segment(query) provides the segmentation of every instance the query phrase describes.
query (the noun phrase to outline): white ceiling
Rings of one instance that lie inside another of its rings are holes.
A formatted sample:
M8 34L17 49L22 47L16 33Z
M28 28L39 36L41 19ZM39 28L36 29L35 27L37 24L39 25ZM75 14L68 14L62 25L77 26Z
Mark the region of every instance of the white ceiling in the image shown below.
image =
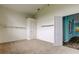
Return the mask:
M46 4L3 4L2 6L13 10L21 13L31 14L37 12L38 7L39 8L43 8Z

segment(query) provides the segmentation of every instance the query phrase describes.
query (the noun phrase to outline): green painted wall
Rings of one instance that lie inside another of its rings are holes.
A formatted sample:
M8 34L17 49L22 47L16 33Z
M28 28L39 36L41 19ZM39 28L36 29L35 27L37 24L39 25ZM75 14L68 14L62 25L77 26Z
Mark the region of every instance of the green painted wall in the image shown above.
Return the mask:
M65 16L67 17L63 17L63 30L64 38L64 42L66 42L70 40L70 38L74 37L75 31L74 32L75 27L74 22L74 16ZM71 25L71 31L69 31L69 27L70 21L72 22Z

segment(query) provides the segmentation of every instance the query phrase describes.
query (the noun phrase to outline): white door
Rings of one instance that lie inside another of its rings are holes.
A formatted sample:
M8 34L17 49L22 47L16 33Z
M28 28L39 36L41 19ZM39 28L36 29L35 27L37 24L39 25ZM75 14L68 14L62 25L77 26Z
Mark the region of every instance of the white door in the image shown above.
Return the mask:
M27 29L26 32L27 30L27 38L28 40L33 39L35 39L36 35L36 22L35 21L37 20L30 18L29 17L26 21L26 25Z

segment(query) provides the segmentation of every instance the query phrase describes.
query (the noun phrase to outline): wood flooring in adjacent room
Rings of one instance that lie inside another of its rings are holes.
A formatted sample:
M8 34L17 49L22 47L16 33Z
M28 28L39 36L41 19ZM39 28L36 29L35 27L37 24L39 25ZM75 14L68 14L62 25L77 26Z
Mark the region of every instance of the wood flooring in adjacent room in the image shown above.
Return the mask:
M70 48L62 46L53 46L53 44L48 42L46 42L39 40L20 40L22 41L17 41L8 43L4 43L0 44L0 54L55 54L59 53L57 54L64 53L79 53L79 50L77 50Z
M75 49L79 50L79 37L74 37L72 38L67 42L64 43L64 47L65 46Z

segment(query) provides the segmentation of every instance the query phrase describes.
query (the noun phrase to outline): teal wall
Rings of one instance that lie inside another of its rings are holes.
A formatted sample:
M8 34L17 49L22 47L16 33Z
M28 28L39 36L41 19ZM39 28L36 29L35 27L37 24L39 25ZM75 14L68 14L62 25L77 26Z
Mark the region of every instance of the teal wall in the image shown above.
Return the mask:
M74 20L74 16L65 16L67 17L63 17L63 30L64 38L64 42L70 41L69 40L73 37L74 37L76 33L75 34L75 29ZM69 30L69 21L72 21L72 31L70 33Z

